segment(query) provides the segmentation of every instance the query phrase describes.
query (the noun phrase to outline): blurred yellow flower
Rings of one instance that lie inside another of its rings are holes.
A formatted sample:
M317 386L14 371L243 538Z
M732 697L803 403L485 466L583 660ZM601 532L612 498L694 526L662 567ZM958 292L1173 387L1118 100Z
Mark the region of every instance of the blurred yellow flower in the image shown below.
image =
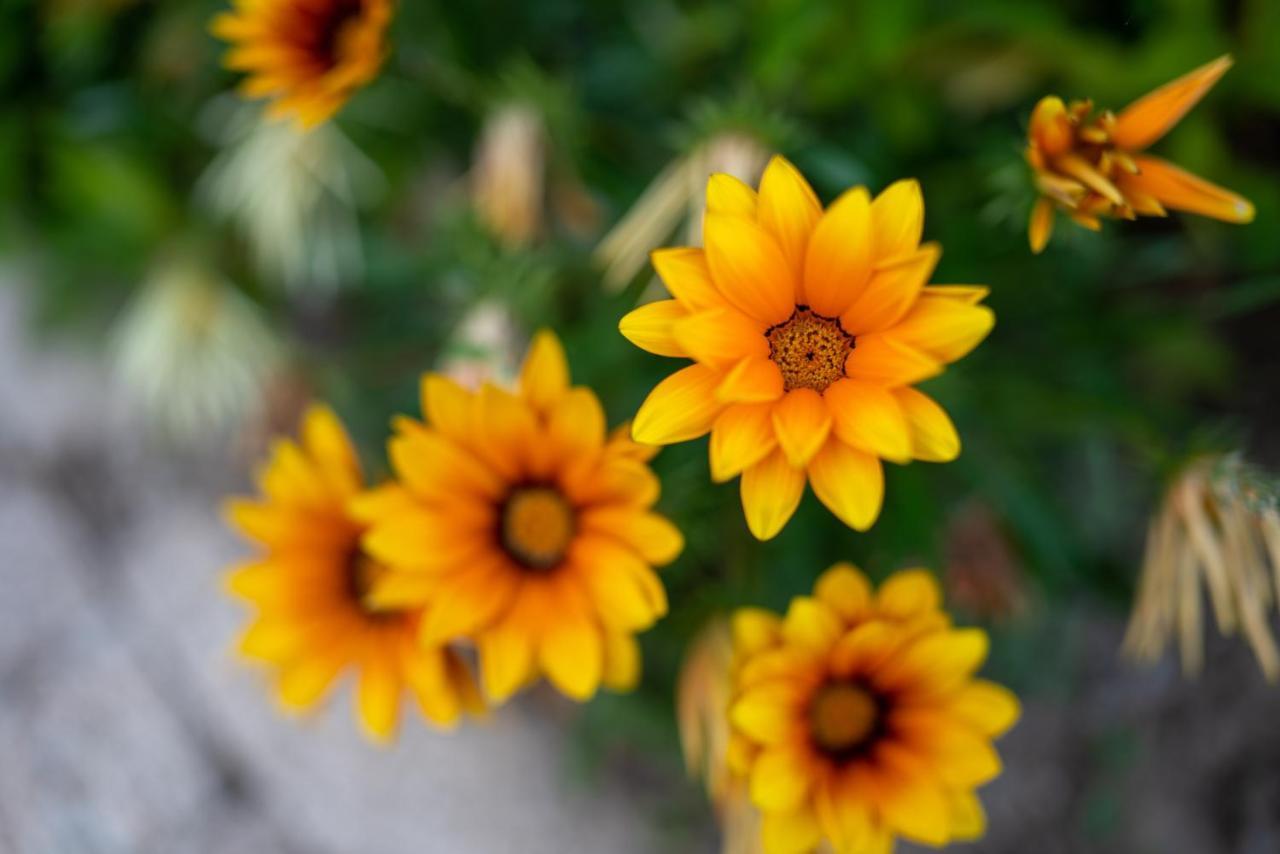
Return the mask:
M1149 93L1117 114L1107 111L1094 115L1092 101L1073 101L1068 105L1055 95L1042 98L1032 113L1026 157L1034 171L1039 198L1032 210L1028 236L1033 252L1041 252L1051 236L1055 212L1060 209L1081 225L1095 231L1101 228L1099 217L1134 219L1139 215L1164 216L1167 208L1191 212L1233 223L1249 223L1254 217L1254 207L1241 196L1212 184L1160 158L1141 153L1171 129L1211 89L1232 64L1231 56L1223 56Z
M392 0L234 0L234 10L217 15L210 26L214 35L232 44L223 61L228 69L249 73L240 90L247 97L273 99L268 115L273 118L292 117L301 128L312 128L331 118L357 89L374 79L387 53L385 34L392 15Z
M763 174L758 193L730 175L714 174L708 183L703 248L662 249L652 253L653 264L675 298L646 304L621 319L621 334L650 353L695 360L656 386L635 415L633 436L638 442L661 445L693 439L710 432L710 474L719 482L741 475L741 495L749 529L762 541L775 536L793 515L808 481L821 501L847 525L866 531L877 518L883 498L882 458L903 464L911 460L950 461L958 455L961 441L942 407L911 385L937 375L976 346L994 325L994 313L979 304L988 291L982 286L927 286L941 252L935 243L920 244L925 210L917 182L898 181L873 200L863 186L846 192L825 211L802 175L782 157L774 157Z
M372 525L363 542L370 553L392 570L374 586L374 601L387 606L424 606L421 637L429 645L465 637L478 647L484 690L493 701L502 701L543 673L563 693L577 700L589 699L601 686L628 691L639 677L640 655L634 635L667 612L666 591L651 566L671 562L683 548L682 535L669 521L651 511L660 485L646 463L653 453L620 434L606 435L604 410L589 388L569 386L568 364L558 339L544 331L534 339L514 393L487 383L474 393L435 373L423 377L422 406L428 423L399 418L388 452L400 483L374 491L357 502L357 512Z
M767 854L810 852L823 842L847 854L889 854L897 836L932 846L977 838L985 832L985 815L974 789L1000 774L1001 762L990 742L1012 726L1020 714L1018 700L1004 688L973 677L988 652L988 636L979 629L952 629L931 574L919 569L897 573L873 593L866 576L848 564L836 564L819 579L812 597L796 597L784 618L756 608L736 612L732 627L736 655L729 764L748 781L751 800L763 812L762 837Z
M419 613L414 610L374 610L367 601L368 590L385 569L359 546L364 526L349 514L347 504L363 487L355 452L335 415L325 407L313 406L304 417L300 443L281 439L259 478L262 499L235 499L227 503L227 514L237 529L263 547L263 553L232 571L227 580L228 589L255 607L256 615L238 645L242 654L272 666L280 702L289 710L305 710L317 704L340 674L349 669L358 673L357 712L366 734L376 741L389 741L397 729L402 691L408 688L426 717L442 725L452 724L463 711L481 712L484 707L466 664L447 647L419 645Z
M1237 454L1200 458L1183 471L1168 491L1160 509L1151 521L1139 588L1125 642L1126 651L1137 660L1153 661L1160 657L1176 634L1185 674L1198 674L1204 663L1202 598L1206 589L1217 626L1225 635L1244 634L1268 682L1280 681L1280 650L1269 623L1280 599L1280 497L1275 486L1249 467Z

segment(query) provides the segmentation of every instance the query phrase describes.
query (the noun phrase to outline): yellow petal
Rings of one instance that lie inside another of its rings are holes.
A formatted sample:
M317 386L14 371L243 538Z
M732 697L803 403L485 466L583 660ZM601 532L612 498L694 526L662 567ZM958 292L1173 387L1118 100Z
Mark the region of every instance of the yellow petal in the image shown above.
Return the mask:
M887 690L899 690L908 689L940 695L958 687L973 674L986 658L990 643L985 632L975 628L933 632L909 645L880 669L876 676L877 685Z
M769 403L754 404L733 404L725 408L713 425L709 447L710 467L712 479L717 482L723 482L733 478L771 453L777 444L772 417L773 404Z
M950 807L950 821L953 838L958 841L968 841L977 840L986 834L986 814L979 799L972 791L960 789L952 789L947 791L947 797Z
M934 243L929 243L905 255L899 255L877 265L867 286L840 320L845 331L856 336L889 328L904 316L916 300L935 268L941 253L940 247Z
M651 255L651 262L670 293L692 312L724 305L724 299L715 288L703 248L666 248L655 250Z
M1028 231L1029 244L1032 251L1037 254L1043 251L1051 236L1053 230L1055 209L1053 204L1049 199L1038 198L1032 208Z
M911 840L933 846L942 846L950 838L950 809L942 788L932 781L926 768L919 767L919 762L893 743L882 746L877 757L889 767L882 769L883 783L877 787L877 798L884 820L901 835Z
M792 270L796 282L802 281L806 252L810 235L822 213L821 205L816 195L799 171L782 156L776 155L770 161L764 172L760 183L758 217L762 226L775 236Z
M800 722L802 695L797 687L784 683L772 682L747 691L730 707L730 721L754 741L766 745L779 744L798 728Z
M1140 150L1150 146L1177 124L1196 103L1211 89L1234 63L1230 55L1224 55L1156 89L1129 105L1119 113L1111 133L1111 140L1121 149Z
M963 357L985 338L995 324L995 313L985 306L965 304L952 300L926 296L920 298L902 321L889 333L899 341L943 363L951 363ZM864 342L860 337L851 358Z
M736 652L743 655L752 655L776 643L780 635L781 621L777 615L764 609L748 607L736 610L731 619L731 631Z
M360 673L357 694L359 716L367 735L376 742L385 743L393 738L398 724L401 687L398 675L387 654L383 653L375 656L365 664Z
M1076 179L1115 205L1124 205L1124 199L1118 188L1096 167L1082 156L1071 153L1062 155L1055 160L1055 166L1064 173Z
M642 660L639 644L634 636L626 633L606 632L604 636L604 662L602 676L602 685L612 691L621 693L633 690L639 682L642 668Z
M743 312L767 326L779 323L789 318L795 308L795 282L794 277L774 237L753 220L722 214L708 214L704 223L704 238L707 259L713 279L724 298Z
M905 416L910 433L911 456L917 460L935 462L948 462L957 458L961 449L960 438L949 416L933 399L912 387L894 389L894 395Z
M603 639L599 630L582 616L567 613L551 626L539 644L539 661L549 680L561 691L572 699L586 701L596 692L603 674Z
M434 593L420 625L420 635L423 643L428 646L438 645L464 635L470 635L491 625L503 614L516 594L520 578L509 568L496 560L488 565L481 565L450 576L439 584Z
M899 180L888 187L874 199L871 206L872 224L874 237L875 257L882 260L915 252L920 243L923 229L924 205L920 184L915 179Z
M884 484L881 464L874 456L855 450L836 438L831 438L809 465L809 479L815 494L829 510L846 524L858 531L868 530L878 516L883 499Z
M893 390L861 380L842 379L827 388L823 395L834 419L834 434L857 450L899 463L906 463L911 457L911 436L908 420Z
M741 477L740 492L747 523L752 534L759 540L770 540L782 529L798 507L805 485L805 471L791 466L782 450L776 450L768 457L746 470Z
M846 192L827 209L813 230L806 254L804 293L809 305L816 313L829 317L839 317L849 308L865 286L871 272L874 248L870 199L865 188L857 187Z
M692 314L674 324L672 331L676 345L689 357L699 362L727 370L746 357L768 357L770 350L762 324L728 306Z
M474 396L451 379L439 374L427 373L422 376L420 386L421 407L428 423L447 437L456 441L465 442L474 438L473 404Z
M550 446L558 452L559 458L568 465L600 450L604 444L606 433L605 415L599 400L591 390L584 387L570 389L551 409L547 421L547 432Z
M830 648L840 637L842 626L836 612L822 601L810 597L800 596L792 599L782 626L782 633L788 643L818 651L824 651Z
M874 333L859 337L853 350L846 361L846 373L848 377L884 386L894 387L913 384L941 373L943 369L943 363L935 357L910 344L899 332L901 325L888 332Z
M647 628L667 611L667 600L664 588L652 569L639 558L635 552L613 539L596 535L583 535L576 539L570 552L574 577L588 593L596 615L605 627L618 630L633 631Z
M716 391L721 382L721 374L702 365L691 365L669 376L652 390L637 412L632 425L632 434L635 441L653 445L662 445L694 439L708 432L723 405L717 398Z
M767 812L792 812L800 806L808 792L810 783L810 775L806 760L793 746L767 748L757 757L752 769L750 781L750 796L754 804Z
M548 330L541 330L534 337L521 370L520 384L524 397L540 410L548 409L567 391L569 384L569 368L563 347L555 334Z
M822 447L832 427L832 415L822 396L812 389L800 388L788 393L772 407L772 421L779 445L792 466L802 469Z
M365 597L364 602L367 607L390 610L422 605L429 601L440 584L440 580L436 575L419 572L403 572L390 571L380 574L373 588Z
M281 670L277 683L278 699L284 708L291 711L302 711L315 705L331 687L335 679L347 663L344 659L331 651L303 659Z
M1252 222L1255 215L1254 206L1247 200L1235 193L1204 180L1164 160L1147 155L1134 157L1140 171L1137 175L1127 176L1122 183L1126 187L1133 187L1150 195L1167 208L1195 213L1228 222L1242 224Z
M368 524L404 511L414 509L417 503L410 492L398 483L393 482L366 490L352 497L347 504L348 513L356 520Z
M846 623L854 623L863 619L867 613L872 600L871 585L865 574L851 564L842 562L834 565L824 572L815 585L814 595L829 607Z
M812 811L806 808L802 808L796 811L788 813L768 812L763 815L761 821L761 838L764 854L805 854L815 849L821 840L822 830Z
M582 513L580 520L583 529L597 531L618 540L631 548L647 562L656 565L664 565L674 560L683 549L684 540L679 529L669 520L657 514L633 508L607 506L589 509Z
M975 680L961 687L946 703L947 711L990 738L1001 735L1016 723L1021 713L1020 704L1016 696L1004 687L985 680Z
M723 403L759 403L777 400L784 394L784 384L782 375L776 364L770 358L759 356L751 356L744 359L736 365L723 377L723 381L717 386L715 393L716 398Z
M620 320L619 329L623 336L640 348L657 355L676 357L687 357L687 352L676 340L673 334L673 325L688 316L688 311L675 299L652 302L633 310Z
M388 452L396 472L404 484L417 495L423 497L451 496L461 489L466 494L482 498L499 498L506 486L495 472L467 451L437 432L423 431L396 436L388 442Z
M936 610L941 606L942 594L937 582L932 574L922 569L898 571L883 583L877 593L876 606L882 615L901 620L907 620Z
M935 297L951 299L972 305L982 302L990 294L990 287L983 285L927 285L922 291L923 296Z
M533 640L515 626L511 620L480 633L477 644L481 666L482 682L485 694L494 702L503 702L531 679L533 664Z
M359 480L360 466L354 449L338 418L330 408L324 405L312 404L304 415L302 426L302 441L310 457L318 464L320 469L333 486L344 492L353 491L361 486Z
M706 189L706 209L708 213L724 214L755 219L757 204L756 192L735 176L725 173L714 173L709 177Z
M997 777L1002 769L1002 762L988 740L958 720L936 710L903 708L895 711L892 716L894 732L900 733L910 750L925 759L934 774L947 786L962 787L979 786Z

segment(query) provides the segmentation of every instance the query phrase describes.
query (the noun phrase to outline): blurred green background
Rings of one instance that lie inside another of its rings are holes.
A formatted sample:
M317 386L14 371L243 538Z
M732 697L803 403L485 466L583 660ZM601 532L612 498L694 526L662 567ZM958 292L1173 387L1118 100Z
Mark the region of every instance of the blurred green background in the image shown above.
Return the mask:
M687 553L665 573L673 611L644 638L646 677L637 696L599 698L574 723L583 774L622 763L644 779L675 779L679 760L670 699L685 645L708 617L746 603L781 608L836 559L852 559L876 577L910 564L938 570L964 618L993 628L993 673L1033 701L1069 704L1093 646L1069 638L1122 619L1132 596L1145 528L1167 478L1196 452L1242 448L1254 462L1280 464L1276 441L1280 258L1280 5L1272 0L1156 0L808 2L400 3L390 35L393 51L377 82L355 96L335 122L359 164L337 209L349 215L358 251L331 276L273 274L240 222L208 202L209 167L224 153L233 77L218 66L222 47L204 29L221 3L111 0L0 1L0 255L35 274L43 332L88 352L119 350L120 324L149 277L176 257L227 284L274 340L285 379L261 384L268 410L311 395L331 401L360 439L371 472L387 471L381 444L393 413L417 413L417 376L452 354L501 361L504 339L471 353L457 332L482 304L508 318L512 353L535 327L550 326L565 340L576 380L597 390L616 425L675 364L639 351L617 334L617 322L653 284L647 265L611 288L597 246L664 170L730 140L790 157L826 201L856 182L878 190L901 177L917 177L925 188L927 237L945 248L935 282L989 284L998 325L982 347L924 388L952 412L965 446L953 465L887 466L886 507L871 533L848 531L810 496L778 539L758 545L746 531L735 485L709 483L705 439L665 450L654 463L665 485L661 507L688 535ZM1254 201L1258 220L1243 228L1183 215L1082 231L1064 220L1045 254L1031 255L1024 232L1033 192L1021 155L1029 109L1046 93L1114 108L1227 51L1238 63L1155 152ZM474 204L474 163L485 127L512 105L534 118L536 146L514 147L516 167L540 174L535 235L505 240ZM1071 786L1095 787L1076 817L1082 837L1110 851L1123 820L1107 787L1135 763L1132 732L1122 726L1100 749L1108 758ZM693 786L648 796L676 839L698 838L706 809ZM650 232L657 245L682 245L693 194Z

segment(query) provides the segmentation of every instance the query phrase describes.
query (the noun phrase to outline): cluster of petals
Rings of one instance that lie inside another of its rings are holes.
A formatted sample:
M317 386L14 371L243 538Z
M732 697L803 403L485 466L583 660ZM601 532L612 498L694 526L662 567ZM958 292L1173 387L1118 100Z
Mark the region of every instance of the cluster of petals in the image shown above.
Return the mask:
M718 174L709 179L702 248L661 249L653 254L653 264L673 298L644 305L621 319L620 330L630 341L652 353L694 361L658 384L641 406L632 425L635 440L653 445L680 442L710 433L710 473L717 482L741 476L741 496L749 529L761 540L775 536L795 512L807 484L839 519L857 530L869 529L879 514L884 490L882 462L949 461L958 455L961 441L944 409L913 385L935 376L975 347L994 326L994 313L979 304L988 291L982 286L928 284L941 252L935 243L921 243L925 207L916 181L899 181L874 198L862 186L848 190L825 210L802 175L784 158L775 157L765 170L757 192L731 176Z

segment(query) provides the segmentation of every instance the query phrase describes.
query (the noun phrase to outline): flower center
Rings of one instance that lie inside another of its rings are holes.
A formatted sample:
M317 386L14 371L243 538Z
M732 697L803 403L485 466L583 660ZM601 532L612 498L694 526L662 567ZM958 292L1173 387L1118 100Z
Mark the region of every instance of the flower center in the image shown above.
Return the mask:
M840 681L827 683L818 689L810 705L809 713L812 738L820 749L832 757L842 758L854 753L871 739L879 723L880 711L878 702L868 690L856 683Z
M348 594L355 605L369 617L385 617L390 612L374 610L367 603L367 597L386 570L384 566L365 553L357 544L350 553L346 561L346 581Z
M333 68L340 61L345 34L349 26L357 23L362 11L362 0L329 0L329 2L318 4L320 8L314 11L303 9L304 14L310 11L308 26L299 27L298 32L306 52L316 62L325 69Z
M502 507L500 526L501 544L510 556L526 568L539 571L552 569L561 563L571 542L575 528L575 517L572 507L558 490L548 487L535 486L518 488L511 493Z
M821 393L830 385L845 375L845 363L855 344L855 338L843 330L838 319L818 315L805 306L798 306L789 319L768 329L765 334L770 346L770 356L782 373L785 391L801 388L809 388Z

